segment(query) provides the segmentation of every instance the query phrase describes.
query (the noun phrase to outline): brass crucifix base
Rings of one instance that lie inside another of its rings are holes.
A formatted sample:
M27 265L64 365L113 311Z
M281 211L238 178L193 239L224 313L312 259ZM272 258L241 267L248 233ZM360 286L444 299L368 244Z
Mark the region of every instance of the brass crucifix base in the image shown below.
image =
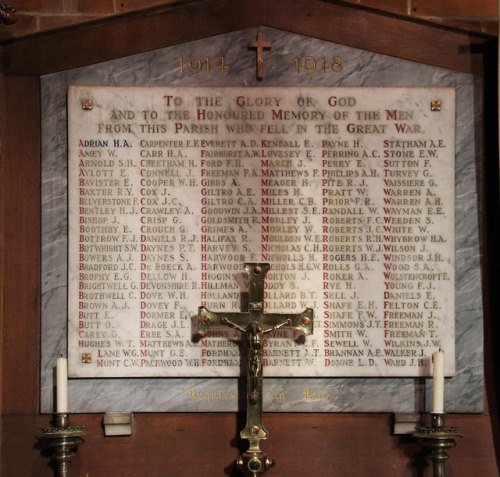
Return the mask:
M263 475L267 470L275 465L275 461L271 459L259 449L256 451L252 451L249 449L238 458L235 463L238 468L246 475L251 477L255 477Z
M265 277L270 268L268 263L246 263L244 269L249 279L248 312L212 312L201 306L198 311L199 333L204 335L213 328L230 326L245 335L248 348L247 381L247 419L245 428L240 433L241 438L249 441L249 448L236 462L237 467L242 470L244 474L250 477L257 477L263 475L275 462L260 450L260 440L268 438L268 432L262 424L263 380L262 358L263 350L263 337L279 328L298 331L304 334L313 334L313 310L309 308L299 314L286 314L264 313L264 287Z

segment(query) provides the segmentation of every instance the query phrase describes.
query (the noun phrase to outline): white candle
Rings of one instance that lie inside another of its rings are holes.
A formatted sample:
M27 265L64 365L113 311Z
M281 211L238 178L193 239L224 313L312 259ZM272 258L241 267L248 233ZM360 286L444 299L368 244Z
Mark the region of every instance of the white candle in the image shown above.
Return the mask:
M67 359L62 357L58 357L56 361L56 413L68 413L68 398L67 375Z
M432 413L444 413L444 351L440 350L433 353L432 357L433 369L433 382L432 405Z

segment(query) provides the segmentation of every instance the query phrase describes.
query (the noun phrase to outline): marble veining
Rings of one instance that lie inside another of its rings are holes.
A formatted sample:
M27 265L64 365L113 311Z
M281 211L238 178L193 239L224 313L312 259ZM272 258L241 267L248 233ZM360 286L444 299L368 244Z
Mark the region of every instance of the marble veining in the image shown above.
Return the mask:
M274 47L265 53L265 78L260 83L255 77L255 52L248 51L247 43L255 38L257 29L248 29L94 65L45 76L42 80L42 339L41 412L53 412L53 367L57 356L67 354L67 132L66 97L68 86L75 84L85 85L282 86L430 86L453 86L456 90L455 248L456 252L456 376L447 380L445 388L445 408L447 412L481 412L483 408L483 336L477 188L481 146L479 140L482 124L479 80L469 75L398 59L281 31L262 27L266 38ZM189 378L73 379L69 384L70 412L134 411L141 412L186 411L235 411L243 405L238 393L242 386L242 379L226 378L197 379ZM429 409L431 380L422 378L265 378L264 385L265 411L302 412L413 412ZM301 75L294 72L293 58L307 55L342 57L343 72L332 75ZM203 56L225 56L229 68L226 74L197 75L179 74L178 57ZM225 399L211 399L213 392L226 391Z

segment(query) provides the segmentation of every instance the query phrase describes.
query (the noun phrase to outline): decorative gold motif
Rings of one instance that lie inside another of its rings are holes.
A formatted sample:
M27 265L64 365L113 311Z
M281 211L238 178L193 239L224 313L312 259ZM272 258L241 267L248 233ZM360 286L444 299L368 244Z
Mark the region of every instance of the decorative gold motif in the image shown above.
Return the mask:
M432 100L431 103L430 108L432 112L437 112L441 111L442 105L442 101L440 100Z
M249 305L249 309L252 311L258 311L263 309L263 303L261 302L250 302Z
M81 359L82 363L87 364L91 363L92 361L92 354L90 353L82 353Z
M247 378L247 419L245 428L240 433L241 438L249 441L249 448L236 462L237 467L246 475L250 477L258 477L264 474L270 467L274 466L274 461L268 458L260 449L260 440L268 438L268 432L262 423L263 379L263 337L268 334L279 329L287 329L301 332L305 334L313 334L313 310L308 308L301 313L291 314L264 313L264 283L266 274L270 268L269 263L245 263L245 271L249 280L248 312L211 312L203 306L199 307L198 317L199 332L203 337L211 328L228 326L245 335L248 351Z
M209 324L211 320L210 321L210 317L207 316L203 316L202 321L204 325L208 325Z
M0 24L11 25L16 23L17 21L16 14L16 10L8 4L3 3L1 4L0 5Z
M92 98L85 98L83 99L82 100L82 110L92 110L93 108L93 102Z
M286 395L285 395L284 391L279 391L274 394L274 399L277 400L281 401L286 399Z

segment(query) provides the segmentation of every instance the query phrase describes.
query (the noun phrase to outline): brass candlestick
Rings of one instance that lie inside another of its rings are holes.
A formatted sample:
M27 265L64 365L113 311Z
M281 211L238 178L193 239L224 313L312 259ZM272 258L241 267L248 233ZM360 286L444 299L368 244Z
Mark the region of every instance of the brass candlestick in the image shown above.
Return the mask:
M449 457L446 450L455 447L457 439L463 437L458 433L459 429L455 427L445 427L445 413L431 413L431 425L417 428L414 435L422 446L430 451L428 456L433 465L433 477L445 477L445 462Z
M85 426L69 426L69 413L54 413L53 426L44 428L39 437L44 448L51 450L53 453L51 460L54 470L55 477L70 477L71 458L76 455L75 451L83 441L82 436L85 435Z

